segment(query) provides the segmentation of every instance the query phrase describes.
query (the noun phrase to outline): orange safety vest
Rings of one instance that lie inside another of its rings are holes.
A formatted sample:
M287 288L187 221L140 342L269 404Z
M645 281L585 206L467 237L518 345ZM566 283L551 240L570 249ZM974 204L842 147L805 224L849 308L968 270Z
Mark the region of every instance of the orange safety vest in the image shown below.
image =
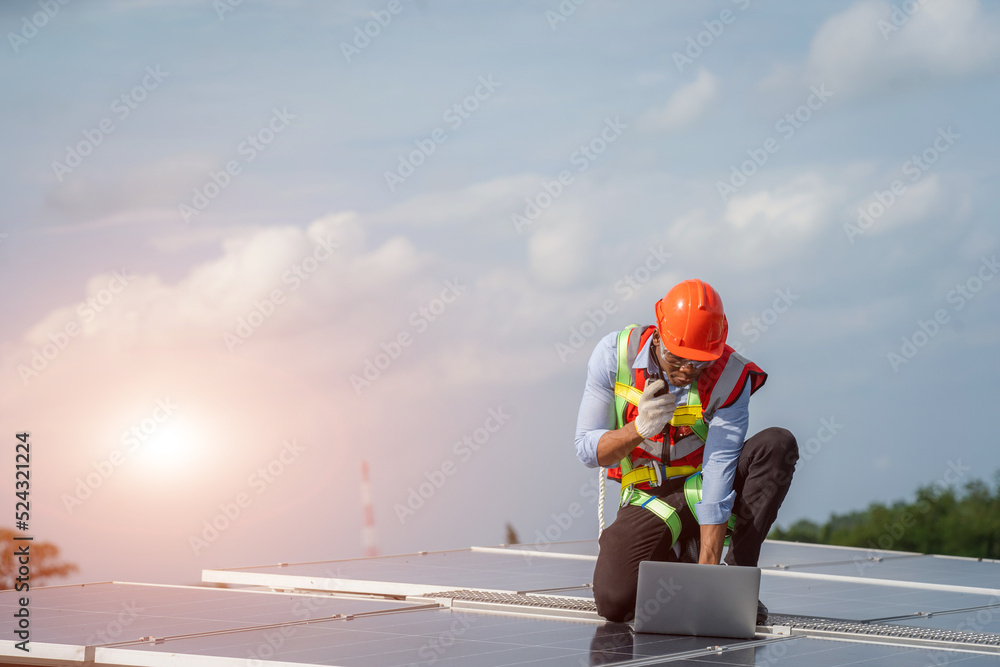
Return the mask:
M632 469L645 466L660 466L700 468L704 453L704 442L707 426L717 410L730 406L736 401L749 380L752 394L764 385L767 375L762 369L726 345L721 356L701 372L696 383L697 397L700 401L702 417L694 427L668 425L666 431L667 441L662 433L645 440L628 454ZM641 394L647 380L647 369L634 369L633 365L640 349L646 344L656 327L650 324L646 327L633 326L621 332L618 349L618 376L628 369L629 385ZM628 401L617 401L615 413L618 428L634 420L639 412L637 406ZM620 465L608 469L608 478L621 482L622 474ZM634 487L647 491L651 484L639 483ZM628 335L627 344L621 337ZM695 392L689 392L690 400Z

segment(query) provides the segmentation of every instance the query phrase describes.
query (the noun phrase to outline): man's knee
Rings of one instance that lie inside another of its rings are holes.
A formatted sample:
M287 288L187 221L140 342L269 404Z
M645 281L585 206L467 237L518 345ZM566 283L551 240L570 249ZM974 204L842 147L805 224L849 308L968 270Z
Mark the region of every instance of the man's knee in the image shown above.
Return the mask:
M594 596L598 614L612 622L626 622L632 620L634 615L636 594L636 590L629 591L627 586L611 586L594 589Z
M753 483L757 488L757 493L764 492L765 495L783 497L790 485L799 456L798 447L795 437L789 430L778 427L770 427L753 436L753 450L750 460L750 469L755 470ZM750 488L744 488L745 492L750 492Z
M794 466L799 457L799 452L797 442L794 436L789 430L779 427L769 427L754 436L761 439L761 447L765 449L767 454L778 459L788 466Z

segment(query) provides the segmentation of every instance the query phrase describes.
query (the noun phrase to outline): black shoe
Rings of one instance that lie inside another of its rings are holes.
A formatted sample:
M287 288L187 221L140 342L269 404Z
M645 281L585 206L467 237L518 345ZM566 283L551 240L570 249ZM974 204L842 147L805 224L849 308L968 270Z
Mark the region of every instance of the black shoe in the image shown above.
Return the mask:
M768 610L766 606L759 600L758 601L757 613L756 620L756 625L761 626L765 625L767 621L768 617Z
M698 563L700 554L700 539L693 537L681 540L680 547L681 554L679 560L686 563Z

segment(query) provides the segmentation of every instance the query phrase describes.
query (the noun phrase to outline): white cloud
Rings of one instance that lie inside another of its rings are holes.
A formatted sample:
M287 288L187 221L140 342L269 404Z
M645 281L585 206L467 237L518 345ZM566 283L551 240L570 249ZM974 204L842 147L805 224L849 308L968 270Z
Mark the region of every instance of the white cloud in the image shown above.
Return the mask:
M817 174L808 174L771 190L763 190L742 196L734 196L727 205L724 215L725 220L736 229L767 233L768 237L790 235L801 238L815 232L827 219L830 201L830 189Z
M146 344L157 346L209 345L222 347L223 333L233 331L237 322L278 289L287 299L279 315L253 335L264 339L275 333L293 331L307 323L332 322L348 328L353 324L343 316L344 311L370 317L366 303L395 294L413 293L416 300L431 278L422 271L428 259L404 237L393 237L370 249L356 214L344 213L319 218L304 229L292 226L275 226L240 233L223 241L221 256L192 268L186 277L174 284L166 284L155 274L135 275L131 267L122 267L127 284L123 289L120 278L109 290L113 274L93 276L78 303L57 307L26 332L23 340L30 347L46 343L51 332L61 330L72 320L82 324L80 338L106 350ZM94 315L80 315L80 304L102 296L107 300ZM316 248L336 243L333 256L318 262Z
M653 130L675 130L700 118L718 95L718 84L716 78L705 69L701 68L695 81L685 85L676 90L664 107L647 111L641 118L639 122L642 127Z
M902 88L929 78L950 79L969 75L997 66L1000 53L1000 27L994 17L986 14L977 0L950 0L946 2L920 2L914 14L906 14L899 4L868 1L858 3L830 18L819 28L811 44L805 75L808 82L827 84L836 94L849 95Z

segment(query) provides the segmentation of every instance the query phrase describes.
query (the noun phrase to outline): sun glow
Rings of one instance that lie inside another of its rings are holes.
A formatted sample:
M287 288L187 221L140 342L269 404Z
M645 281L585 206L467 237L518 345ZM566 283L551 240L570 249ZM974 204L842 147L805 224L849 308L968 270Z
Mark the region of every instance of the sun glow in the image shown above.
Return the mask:
M160 424L154 432L148 435L140 445L137 452L137 458L144 462L152 465L173 467L190 461L203 443L200 431L189 423L181 420L173 419L166 423Z

